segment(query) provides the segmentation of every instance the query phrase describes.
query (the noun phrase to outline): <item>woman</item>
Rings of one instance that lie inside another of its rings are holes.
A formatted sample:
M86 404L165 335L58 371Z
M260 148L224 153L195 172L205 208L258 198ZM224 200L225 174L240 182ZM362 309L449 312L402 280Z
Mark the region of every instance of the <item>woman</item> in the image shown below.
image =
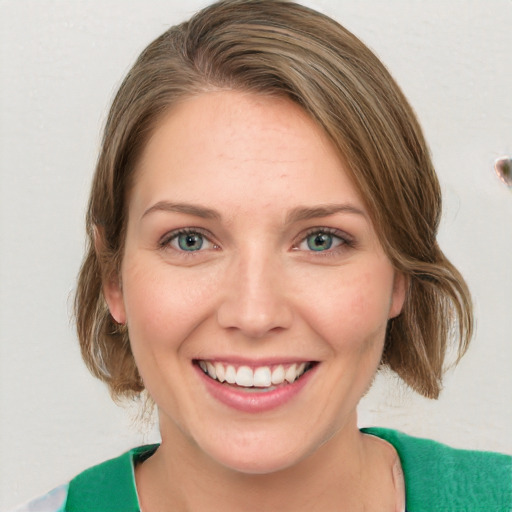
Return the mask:
M326 16L289 2L237 0L217 3L159 37L141 55L120 88L110 111L91 193L87 223L90 244L79 278L75 309L83 356L92 373L107 383L115 398L147 392L158 408L162 445L142 447L84 472L44 499L50 510L245 510L494 511L511 509L511 458L497 454L461 451L385 429L357 430L356 408L380 365L390 367L412 388L426 397L438 397L449 336L456 330L459 357L466 351L472 328L471 300L464 280L439 249L436 239L441 204L439 187L419 125L401 92L377 58L355 37Z

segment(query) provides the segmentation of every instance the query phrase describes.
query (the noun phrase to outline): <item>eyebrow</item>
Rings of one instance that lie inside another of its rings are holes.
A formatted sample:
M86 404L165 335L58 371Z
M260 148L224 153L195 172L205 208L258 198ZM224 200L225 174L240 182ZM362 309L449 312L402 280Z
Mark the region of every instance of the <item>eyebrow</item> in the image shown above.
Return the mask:
M163 212L173 212L186 214L202 218L219 220L221 217L217 211L204 207L187 203L174 203L166 201L159 201L144 212L141 218L143 218L152 213L160 211Z
M313 207L298 207L291 210L288 214L285 223L290 224L294 222L329 216L338 213L345 213L363 216L365 218L367 218L367 214L362 210L350 204L329 204L325 205L321 205Z
M286 216L286 224L291 224L295 222L317 218L325 217L339 213L345 213L363 216L367 218L366 212L350 204L328 204L311 207L297 207L292 209ZM181 213L207 219L220 220L221 216L216 210L188 203L175 203L167 201L159 201L144 212L141 219L154 212L172 212Z

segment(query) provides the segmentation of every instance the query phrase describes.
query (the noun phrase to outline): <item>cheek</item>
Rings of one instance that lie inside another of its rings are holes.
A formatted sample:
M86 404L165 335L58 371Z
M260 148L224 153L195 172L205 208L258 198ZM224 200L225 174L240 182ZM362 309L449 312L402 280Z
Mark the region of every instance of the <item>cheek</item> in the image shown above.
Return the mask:
M378 343L379 345L383 343L389 312L393 283L392 273L384 267L380 273L377 269L366 272L344 272L333 282L328 290L322 294L318 294L315 300L309 299L305 314L309 316L311 324L315 326L315 330L325 339L329 341L332 349L339 350L360 350L364 351Z
M141 264L132 266L126 269L125 275L129 276L123 283L127 321L132 342L136 344L140 342L154 346L162 344L173 348L191 333L207 315L211 307L210 303L216 280L211 274L206 273L202 274L190 269L178 269L165 264L157 265L151 270Z

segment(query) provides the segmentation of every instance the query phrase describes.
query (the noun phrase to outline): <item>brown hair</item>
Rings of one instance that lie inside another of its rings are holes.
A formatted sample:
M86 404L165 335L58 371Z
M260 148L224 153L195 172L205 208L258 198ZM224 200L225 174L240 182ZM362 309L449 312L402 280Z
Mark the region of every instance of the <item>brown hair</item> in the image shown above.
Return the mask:
M440 187L419 125L411 108L397 85L377 57L357 38L333 20L308 8L283 0L226 0L214 4L198 13L189 21L169 29L146 48L127 75L114 100L108 118L92 187L87 218L88 249L79 275L75 304L77 328L84 360L93 374L108 384L113 396L136 395L144 389L131 352L128 333L110 317L102 291L102 282L116 277L122 257L126 219L126 201L137 159L149 136L163 114L177 102L200 92L215 89L232 89L287 97L298 104L325 130L348 165L354 182L367 206L383 247L395 268L408 278L408 291L402 314L389 322L382 362L393 370L412 388L427 397L437 397L440 390L447 344L452 337L456 340L459 358L465 352L472 332L472 311L469 291L462 277L439 249L436 239L441 210Z

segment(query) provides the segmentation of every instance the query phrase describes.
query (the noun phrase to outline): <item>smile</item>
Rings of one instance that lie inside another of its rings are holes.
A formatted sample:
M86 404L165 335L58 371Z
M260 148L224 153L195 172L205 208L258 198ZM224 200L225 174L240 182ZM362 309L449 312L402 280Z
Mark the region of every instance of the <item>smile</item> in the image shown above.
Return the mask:
M285 383L292 384L305 373L312 368L314 363L310 362L306 362L286 364L281 364L269 366L259 366L252 368L245 365L237 366L216 361L197 360L196 363L208 377L221 383L226 383L246 388L270 388L281 385Z
M192 361L197 372L204 384L207 391L214 399L231 408L246 413L262 413L290 403L311 381L320 365L318 361L304 361L276 363L267 365L247 362L238 363L214 360L198 359Z

